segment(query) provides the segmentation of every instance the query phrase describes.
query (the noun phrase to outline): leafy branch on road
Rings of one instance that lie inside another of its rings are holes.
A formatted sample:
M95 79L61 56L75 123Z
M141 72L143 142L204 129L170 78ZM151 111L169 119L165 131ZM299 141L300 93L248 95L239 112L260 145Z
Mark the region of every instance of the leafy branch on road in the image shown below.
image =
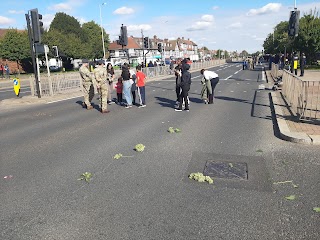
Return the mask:
M296 198L296 196L295 195L291 195L284 198L287 200L295 200Z
M143 152L145 148L146 147L142 144L137 144L134 149L138 152Z
M313 209L316 213L320 213L320 207L314 207Z
M84 181L89 182L92 176L93 175L89 172L86 172L80 175L82 176L77 180L86 180Z
M292 186L295 188L298 188L298 185L294 184L292 180L288 181L276 182L273 183L274 185L287 184L289 183L293 185Z
M214 181L213 180L210 176L204 176L203 173L198 172L196 173L192 173L189 175L189 179L192 179L199 182L208 182L209 184L213 184Z
M134 157L132 156L124 156L123 154L119 153L115 155L114 158L115 159L119 159L123 157Z
M171 133L179 133L182 131L178 128L169 127L168 132Z

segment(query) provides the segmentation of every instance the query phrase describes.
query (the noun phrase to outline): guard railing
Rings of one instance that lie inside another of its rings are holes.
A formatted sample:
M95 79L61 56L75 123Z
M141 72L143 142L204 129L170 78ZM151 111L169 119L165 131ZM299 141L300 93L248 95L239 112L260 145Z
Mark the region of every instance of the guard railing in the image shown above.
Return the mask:
M283 84L282 88L282 92L291 110L299 119L316 120L320 120L320 79L314 80L305 80L298 77L284 69L282 77Z
M40 77L40 88L41 96L51 96L63 93L67 93L71 91L82 91L82 82L80 76L78 72L74 72L72 73L60 73L49 76L45 76L43 73ZM165 66L147 67L142 69L146 76L148 81L153 80L157 78L165 77L174 74L174 71L167 65ZM225 63L224 59L216 60L200 62L196 62L191 64L190 71L194 71L199 70L199 71L203 68L207 68L219 65ZM33 75L30 79L31 94L34 96L37 94L36 87L34 76ZM121 70L115 70L115 80L121 75Z

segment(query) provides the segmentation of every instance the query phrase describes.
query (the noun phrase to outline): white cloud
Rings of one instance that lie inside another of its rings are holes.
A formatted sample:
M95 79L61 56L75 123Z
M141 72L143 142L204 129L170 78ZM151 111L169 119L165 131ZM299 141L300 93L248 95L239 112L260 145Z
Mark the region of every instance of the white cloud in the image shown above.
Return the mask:
M235 29L242 28L243 24L242 26L242 23L238 22L234 22L236 23L233 23L226 27L230 29Z
M270 13L277 12L279 11L282 5L279 3L268 3L268 4L262 7L263 8L254 9L250 9L248 13L247 12L247 16L252 16L268 14Z
M0 16L0 26L4 26L8 27L8 25L12 24L16 21L13 19L11 19L6 17Z
M202 21L198 21L189 28L186 29L186 31L193 31L204 30L211 26L212 25L211 22Z
M219 6L213 6L212 9L215 10L219 9Z
M12 10L7 11L11 14L24 14L25 12L26 11L20 10L21 11L13 10Z
M214 18L213 15L204 15L200 18L204 21L207 22L213 22Z
M141 29L145 31L150 30L152 27L150 25L146 24L143 24L139 25L130 25L127 27L128 31L134 31L141 30Z
M68 3L61 3L53 5L52 6L48 8L51 10L53 10L57 12L64 12L71 11L72 9L72 4Z
M122 7L117 9L112 13L119 15L131 14L134 13L134 9L126 7Z
M55 16L56 15L50 14L46 14L44 15L43 16L42 21L45 29L48 29L51 23Z

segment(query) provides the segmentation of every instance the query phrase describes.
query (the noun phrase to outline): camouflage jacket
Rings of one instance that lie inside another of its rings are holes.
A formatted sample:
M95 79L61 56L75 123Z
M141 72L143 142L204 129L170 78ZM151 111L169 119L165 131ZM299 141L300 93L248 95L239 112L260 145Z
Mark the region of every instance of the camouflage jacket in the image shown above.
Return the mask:
M82 65L79 70L80 75L84 83L85 82L92 82L92 79L91 74L89 70L86 66Z
M95 79L97 83L97 84L101 85L102 84L107 83L108 74L106 68L100 65L98 67L94 69L94 73Z

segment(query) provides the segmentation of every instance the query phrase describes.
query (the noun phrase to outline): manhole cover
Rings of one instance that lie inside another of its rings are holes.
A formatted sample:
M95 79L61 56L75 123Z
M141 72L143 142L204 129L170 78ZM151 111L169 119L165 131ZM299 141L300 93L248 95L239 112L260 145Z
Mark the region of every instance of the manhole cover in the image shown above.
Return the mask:
M247 164L242 162L217 162L207 161L205 165L205 168L203 174L207 176L219 178L234 179L242 179L246 180L248 179L248 175Z

